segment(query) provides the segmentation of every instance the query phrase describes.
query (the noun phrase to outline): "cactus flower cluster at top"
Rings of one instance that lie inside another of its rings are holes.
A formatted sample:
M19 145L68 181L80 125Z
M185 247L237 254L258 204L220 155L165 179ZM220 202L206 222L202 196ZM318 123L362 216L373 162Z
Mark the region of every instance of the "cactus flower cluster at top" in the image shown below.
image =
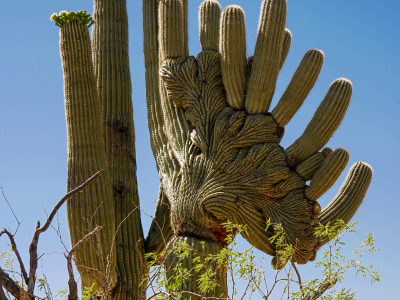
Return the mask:
M72 11L69 13L66 11L61 11L58 16L55 12L51 17L50 20L54 21L56 26L62 28L62 26L66 24L68 25L72 22L76 22L79 24L83 24L87 26L87 28L91 27L94 23L94 21L90 14L87 13L86 10L80 11L76 12L76 13Z

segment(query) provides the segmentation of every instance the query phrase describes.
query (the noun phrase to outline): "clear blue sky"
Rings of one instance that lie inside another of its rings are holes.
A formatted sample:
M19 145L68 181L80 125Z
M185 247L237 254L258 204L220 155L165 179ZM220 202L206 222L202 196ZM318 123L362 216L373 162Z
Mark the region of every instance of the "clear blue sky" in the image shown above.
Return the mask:
M351 247L356 246L367 232L373 231L376 237L376 245L383 250L372 258L375 265L383 274L382 282L372 287L361 279L354 279L354 274L349 273L344 285L356 291L359 299L396 299L400 293L399 276L400 264L399 253L400 207L398 194L400 161L398 153L400 146L399 96L400 68L398 52L400 48L400 2L396 0L321 1L313 0L288 0L287 26L294 35L291 51L280 75L272 107L282 94L304 53L310 48L318 48L324 51L326 58L320 78L302 108L286 129L283 145L288 146L303 130L333 80L339 77L349 78L354 84L353 99L343 123L328 145L333 148L346 147L351 155L349 166L358 161L366 161L374 168L374 179L363 204L353 220L361 223L357 228L360 234L346 240ZM51 14L63 10L92 10L92 0L55 0L26 1L2 1L0 24L0 184L18 216L23 222L17 236L17 242L26 262L29 242L37 219L45 220L44 208L49 212L65 192L67 173L67 142L64 109L62 69L59 52L59 31L49 19ZM142 210L148 214L153 214L158 188L158 177L150 148L146 116L142 43L141 0L127 1L130 26L130 51L136 136L139 190ZM221 5L238 4L244 8L246 15L248 54L253 52L261 0L220 0ZM55 291L67 286L67 271L63 255L49 254L44 261L43 267ZM197 10L201 1L190 0L190 54L199 52ZM40 238L39 252L63 252L55 232L50 230ZM0 227L15 228L16 223L4 201L0 199ZM58 214L64 240L69 244L65 207ZM319 202L325 206L336 193L344 178L344 174L335 185ZM305 277L318 276L312 264L299 267ZM148 230L150 218L143 217L144 233ZM5 250L7 240L3 237L0 241L0 251Z

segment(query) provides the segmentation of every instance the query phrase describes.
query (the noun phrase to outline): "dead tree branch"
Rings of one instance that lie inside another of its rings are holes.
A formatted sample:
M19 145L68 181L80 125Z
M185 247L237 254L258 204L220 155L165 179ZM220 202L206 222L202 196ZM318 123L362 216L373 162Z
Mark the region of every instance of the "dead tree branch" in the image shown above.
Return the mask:
M321 297L327 290L331 288L337 283L338 279L335 277L331 278L327 278L324 282L320 283L318 287L313 291L309 293L305 296L304 300L315 300Z
M23 263L20 255L15 242L14 237L8 230L4 229L0 232L0 237L4 234L6 234L10 240L11 246L17 258L22 274L26 284L28 285L29 280L28 277L25 267ZM1 296L0 298L1 300Z
M6 272L0 267L0 284L13 296L18 300L29 300L31 299L28 293L24 290L16 283L12 280Z
M69 288L69 292L68 299L71 300L77 300L78 298L78 293L76 281L75 282L73 271L72 264L71 260L74 253L80 246L95 234L101 230L103 226L97 226L95 229L86 235L79 241L78 241L68 253L67 257L66 255L67 261L67 266L69 277L68 284Z
M104 170L100 170L82 184L66 194L56 205L48 217L44 225L40 228L40 221L37 222L36 229L29 247L29 276L28 276L25 268L16 246L15 241L12 234L5 229L1 231L0 235L5 234L9 237L13 249L17 257L24 279L26 282L28 287L26 291L21 288L0 268L0 284L17 299L25 300L26 299L34 299L28 295L33 295L36 279L37 264L38 258L37 251L37 247L39 239L39 235L47 230L60 207L72 196L85 188L102 174ZM91 233L90 233L78 242L70 252L80 246L83 242L82 240L89 238ZM12 210L12 212L19 225L20 223ZM101 229L100 227L96 232Z

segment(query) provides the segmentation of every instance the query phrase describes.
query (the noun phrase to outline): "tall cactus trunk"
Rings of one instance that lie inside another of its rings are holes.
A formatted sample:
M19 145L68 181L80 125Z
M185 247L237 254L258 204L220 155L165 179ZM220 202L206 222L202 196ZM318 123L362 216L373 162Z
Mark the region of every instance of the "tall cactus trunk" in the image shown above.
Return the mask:
M129 67L128 44L128 20L126 8L126 0L94 0L94 18L96 22L93 27L93 39L92 44L95 75L97 79L97 86L102 105L105 128L105 144L111 178L112 194L115 205L117 263L119 274L119 297L136 299L140 293L142 279L145 274L144 257L144 241L140 217L139 200L137 187L136 168L135 139L133 117L131 80Z
M105 292L110 292L113 299L139 299L143 293L144 284L141 284L147 273L146 263L144 257L144 239L141 225L136 173L135 144L128 51L128 29L126 1L96 0L94 4L94 16L96 20L93 33L92 51L86 22L87 18L86 12L70 13L63 12L62 16L54 18L61 22L61 53L64 71L69 160L68 190L72 189L99 170L105 170L102 178L82 193L76 196L68 202L68 216L71 238L73 245L99 224L105 227L99 235L98 244L86 245L77 252L76 263L82 277L82 286L90 286L94 284Z
M76 194L67 202L68 220L72 245L76 244L80 239L99 225L104 226L99 235L98 244L91 244L87 243L77 250L75 257L76 265L81 275L83 286L91 286L94 281L98 287L109 290L115 286L117 280L115 269L116 256L112 240L115 233L115 221L114 204L112 200L110 180L105 152L100 102L98 96L91 58L90 40L88 31L84 24L71 23L62 27L60 34L60 45L64 77L64 86L68 141L68 191L72 190L100 169L105 170L100 179L96 181L81 193Z
M225 267L218 267L216 260L209 260L210 255L214 256L220 253L221 249L226 247L221 243L189 236L182 236L173 240L170 247L180 249L170 252L165 261L165 266L167 279L170 284L176 284L177 278L187 271L191 272L191 276L185 277L183 283L178 290L175 290L176 293L184 292L179 299L190 299L194 300L201 299L205 297L210 297L223 298L227 297L227 271ZM216 286L214 288L207 290L200 289L201 282L206 280L208 284ZM182 249L188 249L188 255L181 259ZM179 268L180 272L176 272L175 268ZM199 264L205 266L199 269ZM181 245L185 242L185 246Z

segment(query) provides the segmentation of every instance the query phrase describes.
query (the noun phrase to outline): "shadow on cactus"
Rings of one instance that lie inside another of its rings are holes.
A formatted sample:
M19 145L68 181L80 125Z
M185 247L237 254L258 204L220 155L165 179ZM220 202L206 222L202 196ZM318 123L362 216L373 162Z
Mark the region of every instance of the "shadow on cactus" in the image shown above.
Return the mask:
M299 108L316 82L325 57L320 50L313 49L306 53L285 92L275 108L269 112L278 74L287 56L291 42L291 32L285 28L286 16L286 0L263 1L257 41L254 56L247 60L244 13L239 6L229 6L223 12L220 21L220 5L214 0L204 1L200 8L200 36L202 51L195 57L188 55L186 20L183 1L165 0L159 6L159 41L162 66L159 74L162 80L160 103L149 103L149 110L163 112L165 136L161 137L150 125L150 132L166 142L152 143L164 192L170 204L172 226L177 236L192 236L224 243L225 234L220 224L228 221L247 226L248 232L243 235L252 245L270 255L275 256L277 250L275 244L269 240L275 234L272 226L265 230L268 221L282 225L286 242L295 248L293 261L302 264L314 260L318 249L328 241L314 235L318 223L326 224L341 219L348 223L357 210L364 197L372 177L372 169L364 163L356 163L351 169L346 181L338 194L323 211L316 200L331 187L344 169L349 159L348 151L341 148L334 151L324 147L340 124L345 114L352 95L352 86L349 80L341 78L334 81L304 132L292 145L285 149L278 145L284 133L284 128ZM273 261L274 268L277 261L275 257Z

